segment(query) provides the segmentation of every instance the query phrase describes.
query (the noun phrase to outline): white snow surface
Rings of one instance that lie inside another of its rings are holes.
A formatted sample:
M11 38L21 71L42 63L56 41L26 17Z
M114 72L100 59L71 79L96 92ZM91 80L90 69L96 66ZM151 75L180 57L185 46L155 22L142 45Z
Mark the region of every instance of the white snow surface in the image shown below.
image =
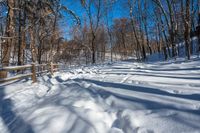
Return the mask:
M31 84L31 80L23 80L5 85L1 85L0 90L0 132L3 133L200 133L200 59L194 59L191 61L185 61L181 60L164 62L140 63L126 62L125 61L96 66L82 67L56 73L54 76L43 76L38 79L38 83Z

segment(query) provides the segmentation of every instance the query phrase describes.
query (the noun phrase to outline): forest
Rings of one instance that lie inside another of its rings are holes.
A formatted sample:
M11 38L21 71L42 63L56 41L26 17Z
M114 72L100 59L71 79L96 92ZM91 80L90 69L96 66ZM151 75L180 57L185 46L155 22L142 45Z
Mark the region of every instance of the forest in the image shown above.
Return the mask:
M70 64L95 64L100 62L118 60L124 60L129 58L133 58L137 61L144 61L148 60L148 56L154 53L158 53L163 56L163 60L174 59L182 55L180 50L184 47L184 56L189 61L192 54L199 54L200 50L200 43L194 45L191 39L195 37L200 41L200 0L72 0L0 0L0 55L1 67L12 65L22 65L31 63L31 62L40 64L50 62Z

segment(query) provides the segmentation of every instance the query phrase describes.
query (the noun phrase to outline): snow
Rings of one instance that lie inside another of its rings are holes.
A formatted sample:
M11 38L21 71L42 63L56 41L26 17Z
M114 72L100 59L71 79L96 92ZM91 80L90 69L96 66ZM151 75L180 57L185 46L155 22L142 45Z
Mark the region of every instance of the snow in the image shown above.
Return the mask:
M0 88L0 132L5 133L56 133L200 133L200 59L194 58L190 61L184 61L182 58L175 61L160 62L138 63L128 61L124 61L100 65L65 70L55 73L54 76L46 75L37 80L40 82L32 84L32 80L22 80L14 83L2 84Z

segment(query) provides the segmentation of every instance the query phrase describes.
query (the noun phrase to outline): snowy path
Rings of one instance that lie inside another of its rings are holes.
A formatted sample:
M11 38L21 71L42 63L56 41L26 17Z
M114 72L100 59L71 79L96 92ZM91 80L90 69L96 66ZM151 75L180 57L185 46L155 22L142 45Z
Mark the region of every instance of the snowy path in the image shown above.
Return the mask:
M29 81L23 81L0 87L0 102L1 106L0 111L1 115L0 120L0 132L5 133L63 133L200 133L200 60L195 60L190 62L164 63L151 63L147 64L126 62L115 63L111 65L88 67L72 70L69 72L57 73L53 78L46 76L40 78L40 83L33 84Z

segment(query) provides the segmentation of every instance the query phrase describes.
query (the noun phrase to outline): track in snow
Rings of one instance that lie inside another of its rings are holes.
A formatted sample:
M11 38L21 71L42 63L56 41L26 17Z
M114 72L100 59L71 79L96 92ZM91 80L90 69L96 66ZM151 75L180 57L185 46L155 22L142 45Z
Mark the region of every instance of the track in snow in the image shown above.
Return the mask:
M196 132L200 132L200 60L195 60L190 62L160 63L151 63L147 64L126 62L115 63L111 65L88 67L72 70L69 72L58 73L52 78L48 76L42 77L39 83L33 85L29 82L20 82L13 84L2 86L0 92L1 99L0 100L1 105L0 130L4 133L10 132L21 133L25 132L42 133L50 132L57 133L133 133L159 133Z

